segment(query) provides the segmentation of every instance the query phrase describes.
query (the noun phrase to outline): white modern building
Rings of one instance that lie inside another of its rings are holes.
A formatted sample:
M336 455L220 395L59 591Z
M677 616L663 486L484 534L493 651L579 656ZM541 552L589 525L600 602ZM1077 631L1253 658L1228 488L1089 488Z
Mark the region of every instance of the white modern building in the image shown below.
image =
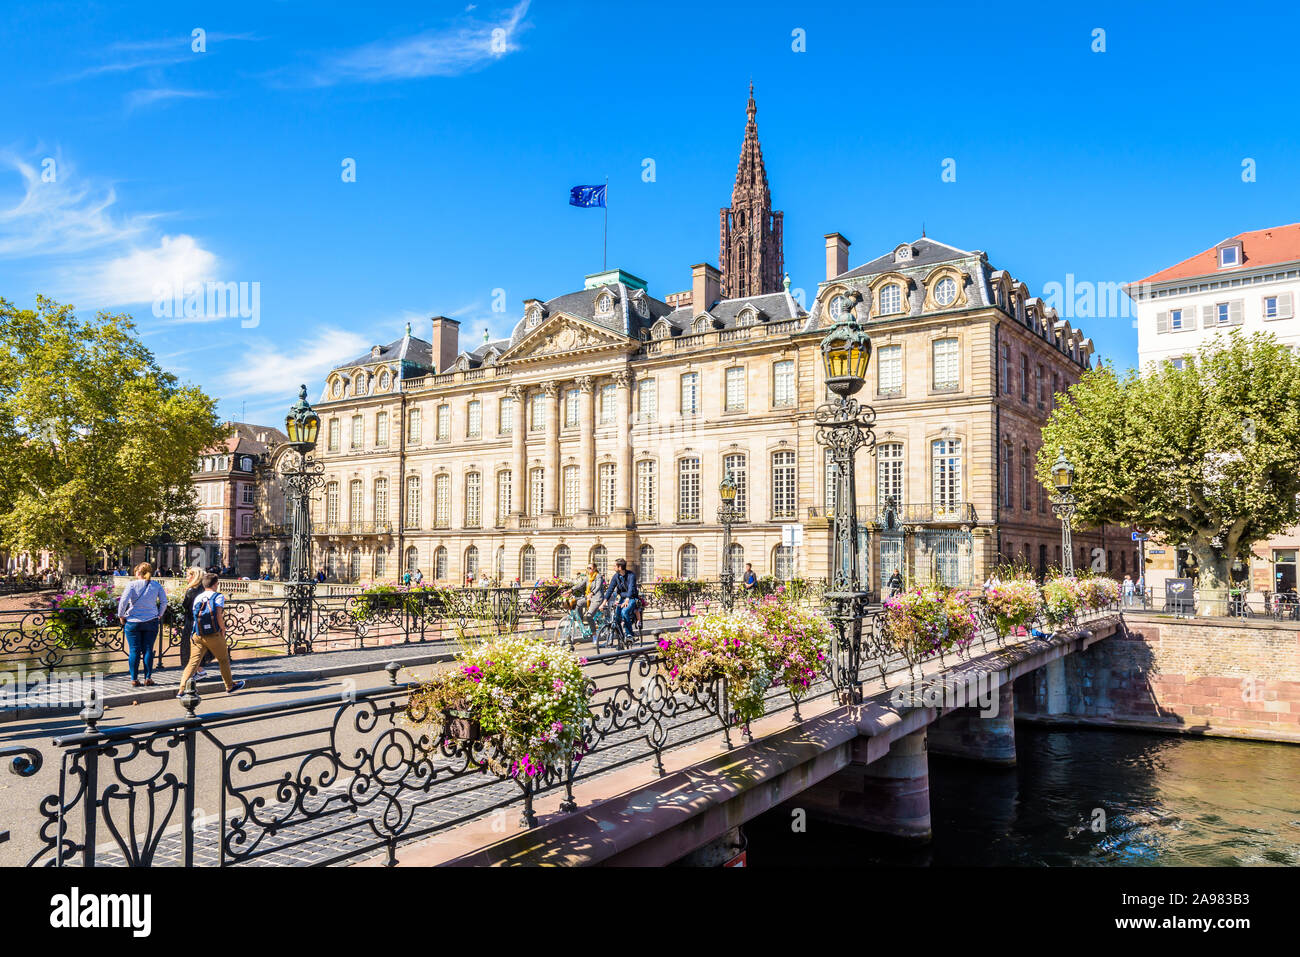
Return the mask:
M1300 348L1300 320L1295 309L1300 296L1300 223L1240 233L1125 288L1136 304L1137 314L1139 369L1165 360L1180 364L1205 342L1226 330L1267 331L1294 348ZM1256 546L1250 574L1252 591L1295 589L1297 553L1300 549L1300 528ZM1147 583L1160 591L1164 578L1178 571L1175 549L1156 546Z

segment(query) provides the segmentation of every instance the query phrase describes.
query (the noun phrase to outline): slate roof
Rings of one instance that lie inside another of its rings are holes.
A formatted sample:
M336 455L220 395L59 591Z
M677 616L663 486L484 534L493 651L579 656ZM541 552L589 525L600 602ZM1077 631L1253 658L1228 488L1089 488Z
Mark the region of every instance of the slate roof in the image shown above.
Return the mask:
M400 361L416 366L428 371L432 371L432 343L414 336L408 335L380 347L377 355L371 350L347 362L334 366L331 371L373 364Z
M980 253L965 250L928 238L923 237L910 243L914 251L911 258L903 262L895 262L895 253L897 248L869 262L854 268L837 277L837 279L848 279L920 266L932 265L964 258L979 257Z

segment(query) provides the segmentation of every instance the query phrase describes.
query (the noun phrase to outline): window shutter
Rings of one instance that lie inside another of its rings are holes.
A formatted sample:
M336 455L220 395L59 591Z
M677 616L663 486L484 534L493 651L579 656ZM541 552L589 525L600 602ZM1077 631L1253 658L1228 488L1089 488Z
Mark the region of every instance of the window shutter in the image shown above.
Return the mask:
M1244 300L1239 300L1230 301L1229 306L1229 324L1235 326L1243 324Z
M1169 332L1169 315L1168 311L1159 311L1156 315L1156 332L1159 334Z
M1293 314L1293 293L1289 292L1279 293L1277 297L1278 302L1277 306L1278 318L1291 318Z

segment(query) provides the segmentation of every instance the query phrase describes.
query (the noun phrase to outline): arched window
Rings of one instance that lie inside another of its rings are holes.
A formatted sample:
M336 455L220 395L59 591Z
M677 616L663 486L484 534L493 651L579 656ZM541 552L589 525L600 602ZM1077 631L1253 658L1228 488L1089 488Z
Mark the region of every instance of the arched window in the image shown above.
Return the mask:
M434 576L435 580L442 581L447 579L448 575L448 553L445 546L438 546L435 551L434 556Z
M773 572L776 578L783 581L788 580L794 576L794 550L792 546L780 545L773 550Z
M377 478L374 484L374 520L378 523L386 522L389 517L388 478Z
M331 546L327 552L327 572L331 580L339 580L341 568L340 565L341 561L339 551L335 547Z
M362 563L361 552L358 547L352 547L349 557L349 579L354 582L360 580L362 572Z
M327 525L333 525L339 523L340 493L339 483L335 481L327 483L326 492L326 509L325 520Z
M405 567L407 571L413 573L418 570L419 564L419 555L417 547L409 546L406 551Z
M772 514L774 519L791 519L797 515L797 500L795 454L793 451L777 451L772 458Z
M521 581L526 582L534 581L537 577L536 558L536 553L534 548L531 544L523 546L520 555Z
M554 559L554 574L560 578L568 578L572 573L572 561L570 548L566 545L561 545L556 548Z
M727 558L729 570L738 581L743 574L744 568L744 551L743 546L738 543L731 543L728 549Z
M724 456L722 466L723 476L730 475L736 487L736 494L733 505L741 519L747 514L747 460L745 455L737 453Z
M465 551L464 568L466 575L476 575L478 571L479 561L479 556L478 547L471 545Z
M595 565L598 571L603 575L608 574L608 554L605 545L595 545L591 552L591 563Z
M896 283L890 283L881 288L879 295L879 315L892 315L902 312L902 287Z
M349 521L358 524L364 521L364 495L363 490L364 486L362 480L357 479L350 482L350 500Z
M380 546L376 548L374 556L374 576L376 580L382 579L386 574L386 569L387 547Z
M686 544L679 550L679 576L686 579L698 579L698 548L692 544Z
M505 572L505 546L502 545L497 548L495 555L495 573L497 577L504 580Z
M649 582L654 581L655 577L654 562L654 548L648 544L643 544L639 550L638 573L640 579L645 582Z

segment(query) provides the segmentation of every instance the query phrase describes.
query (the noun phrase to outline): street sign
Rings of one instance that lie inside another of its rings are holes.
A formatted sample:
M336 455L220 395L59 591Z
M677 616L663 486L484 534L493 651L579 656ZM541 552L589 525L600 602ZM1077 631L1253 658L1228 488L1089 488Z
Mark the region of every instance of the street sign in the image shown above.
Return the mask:
M1150 537L1140 532L1131 532L1131 540L1134 542L1143 542L1148 540Z
M798 524L782 524L782 545L789 547L797 547L802 546L803 541L802 530L802 525Z

